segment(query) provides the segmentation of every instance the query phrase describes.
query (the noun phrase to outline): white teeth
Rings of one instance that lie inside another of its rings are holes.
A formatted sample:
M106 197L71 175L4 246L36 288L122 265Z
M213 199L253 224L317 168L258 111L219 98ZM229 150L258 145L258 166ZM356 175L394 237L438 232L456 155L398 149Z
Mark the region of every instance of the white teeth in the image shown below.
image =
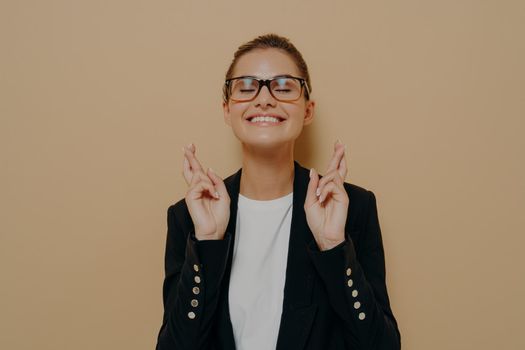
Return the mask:
M259 116L251 119L252 124L253 123L260 122L272 122L276 123L279 122L279 119L274 117L266 116Z

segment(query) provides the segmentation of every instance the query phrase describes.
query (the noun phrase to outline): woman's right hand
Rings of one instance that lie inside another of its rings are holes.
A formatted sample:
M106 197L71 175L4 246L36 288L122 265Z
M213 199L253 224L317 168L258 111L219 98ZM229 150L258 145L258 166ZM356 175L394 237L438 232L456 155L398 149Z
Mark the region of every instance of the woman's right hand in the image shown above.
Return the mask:
M230 198L222 179L209 168L205 173L195 155L195 145L191 144L183 148L184 152L183 173L186 182L189 186L185 199L189 211L195 228L195 235L198 240L214 240L223 239L229 221L230 211Z

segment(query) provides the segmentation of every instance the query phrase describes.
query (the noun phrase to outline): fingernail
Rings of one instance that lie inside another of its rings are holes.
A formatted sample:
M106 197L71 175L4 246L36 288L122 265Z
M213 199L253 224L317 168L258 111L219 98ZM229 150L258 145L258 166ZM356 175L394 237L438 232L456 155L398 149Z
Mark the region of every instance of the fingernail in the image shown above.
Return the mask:
M316 195L318 198L320 194L320 190L318 187L316 190Z
M312 167L310 170L309 177L311 178L312 177L313 169Z
M214 192L216 198L220 198L220 196L217 190L215 193Z
M211 173L215 174L215 173L211 167L208 168Z
M319 201L321 203L322 203L324 199L323 200L320 196Z

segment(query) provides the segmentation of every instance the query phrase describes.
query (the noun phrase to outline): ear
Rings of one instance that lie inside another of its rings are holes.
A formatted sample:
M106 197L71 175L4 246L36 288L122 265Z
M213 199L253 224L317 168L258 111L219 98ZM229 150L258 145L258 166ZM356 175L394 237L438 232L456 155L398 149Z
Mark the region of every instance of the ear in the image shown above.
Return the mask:
M313 100L308 100L306 103L306 105L304 121L303 125L307 125L311 124L314 118L315 101Z
M231 123L230 110L228 102L224 102L223 100L222 104L224 116L224 120L227 125L231 126Z

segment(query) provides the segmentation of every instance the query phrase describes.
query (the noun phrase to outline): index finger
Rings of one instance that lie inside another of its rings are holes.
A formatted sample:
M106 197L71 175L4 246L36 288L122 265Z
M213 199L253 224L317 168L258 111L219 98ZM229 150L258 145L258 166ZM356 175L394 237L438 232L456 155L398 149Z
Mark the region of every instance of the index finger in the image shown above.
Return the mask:
M190 164L191 169L194 171L199 171L197 170L203 171L203 169L200 163L197 159L194 152L195 152L195 147L193 144L193 151L187 147L185 147L185 154L187 157Z
M189 185L193 176L193 173L190 168L190 164L188 160L186 155L184 153L183 167L183 171L182 173L187 184Z
M338 142L336 142L334 146L334 153L327 169L326 172L327 173L333 170L337 170L344 154L344 145Z
M338 171L343 181L344 182L346 178L347 172L346 155L346 151L344 151L339 164L338 167Z

